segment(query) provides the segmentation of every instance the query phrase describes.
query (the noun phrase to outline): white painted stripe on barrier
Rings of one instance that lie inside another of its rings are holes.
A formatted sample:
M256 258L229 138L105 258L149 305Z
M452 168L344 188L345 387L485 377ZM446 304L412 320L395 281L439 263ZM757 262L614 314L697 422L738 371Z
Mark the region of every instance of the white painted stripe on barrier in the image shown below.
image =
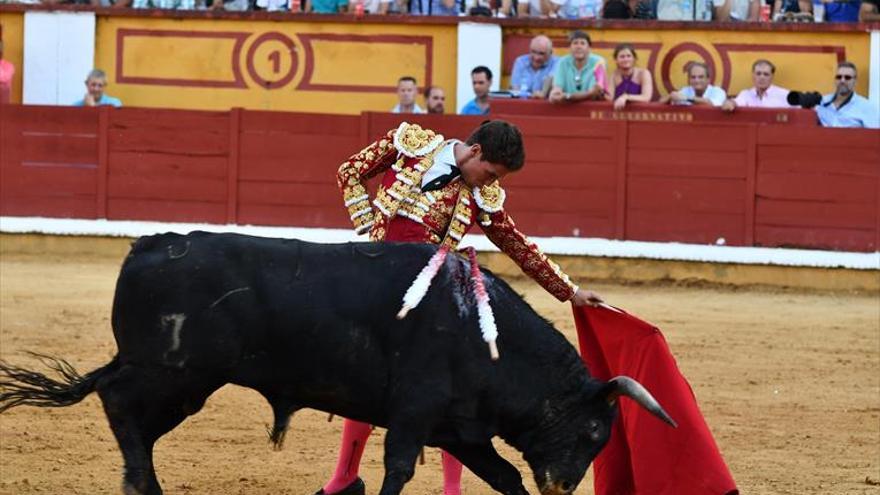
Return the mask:
M533 237L532 239L545 253L553 255L574 255L623 258L635 258L741 264L880 270L880 252L867 253L779 248L742 247L614 240L590 238L550 237ZM350 229L337 229L184 223L66 219L31 217L0 217L0 233L34 233L58 235L86 235L120 237L135 237L165 232L185 233L195 230L215 232L233 232L264 237L295 238L312 242L337 243L368 240L366 235L358 236ZM479 251L499 251L485 236L468 234L460 247L472 246Z

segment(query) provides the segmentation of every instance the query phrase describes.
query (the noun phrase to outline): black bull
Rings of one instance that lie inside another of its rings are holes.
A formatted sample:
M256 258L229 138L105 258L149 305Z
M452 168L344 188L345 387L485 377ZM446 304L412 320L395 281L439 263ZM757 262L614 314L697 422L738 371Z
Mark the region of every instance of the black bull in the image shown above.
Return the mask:
M227 234L194 233L187 235L167 234L141 238L134 244L120 271L112 312L112 325L119 352L110 363L81 377L64 360L46 360L62 377L57 379L3 363L0 367L0 412L16 405L67 406L97 390L124 458L124 494L161 494L152 461L152 449L157 439L200 410L208 396L228 382L255 389L269 401L275 414L274 441L280 442L292 412L309 407L387 428L382 495L398 494L413 475L416 457L423 445L441 446L501 494L526 494L520 474L491 445L496 434L523 453L543 494L566 494L573 491L608 438L619 395L628 395L671 424L664 411L636 381L623 377L605 383L590 378L573 346L504 282L487 271L484 276L499 331L500 360L492 361L481 335L467 262L450 255L421 304L402 320L395 319L403 294L437 247L414 244L319 244Z

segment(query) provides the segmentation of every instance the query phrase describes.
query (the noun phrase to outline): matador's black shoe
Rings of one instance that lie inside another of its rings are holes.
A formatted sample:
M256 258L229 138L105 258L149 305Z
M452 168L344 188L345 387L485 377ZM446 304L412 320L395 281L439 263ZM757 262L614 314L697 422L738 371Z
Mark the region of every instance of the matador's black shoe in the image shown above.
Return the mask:
M363 480L358 476L355 480L346 487L339 491L335 493L329 495L365 495L365 484ZM322 487L321 489L317 491L314 495L327 495Z

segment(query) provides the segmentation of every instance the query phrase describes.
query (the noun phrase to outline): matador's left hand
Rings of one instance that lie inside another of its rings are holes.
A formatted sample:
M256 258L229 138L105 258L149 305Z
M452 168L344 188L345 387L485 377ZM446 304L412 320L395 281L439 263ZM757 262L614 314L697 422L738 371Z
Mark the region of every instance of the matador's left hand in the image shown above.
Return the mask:
M600 295L592 291L579 288L570 301L576 306L588 306L597 307L599 304L604 302Z

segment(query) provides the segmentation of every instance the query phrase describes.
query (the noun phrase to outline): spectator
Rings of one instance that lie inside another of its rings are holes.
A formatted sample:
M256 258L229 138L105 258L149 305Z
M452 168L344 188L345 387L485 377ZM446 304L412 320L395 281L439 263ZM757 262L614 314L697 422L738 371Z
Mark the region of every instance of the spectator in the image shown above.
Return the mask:
M258 11L277 12L288 12L289 10L288 0L255 0L254 6L254 10Z
M787 101L789 90L771 84L775 74L775 66L769 60L759 59L752 64L752 73L753 87L740 91L736 98L726 100L722 106L725 111L732 111L737 107L780 108L785 108L790 106Z
M606 0L602 8L602 13L601 17L604 19L631 19L634 15L634 10L627 0Z
M718 87L708 84L711 76L707 65L700 62L690 62L687 66L688 79L690 85L661 98L658 102L685 105L721 106L727 98L725 91Z
M15 68L13 64L3 58L4 49L2 40L0 40L0 104L8 103L11 101L12 87L12 82L15 72Z
M471 71L473 92L475 93L475 98L466 104L461 111L460 115L484 115L489 113L489 94L493 75L490 69L484 66L478 66Z
M305 0L304 12L325 14L346 13L348 6L348 0Z
M196 4L195 0L120 0L114 4L118 6L123 6L122 4L130 2L130 7L138 9L149 9L153 8L157 9L180 10L196 10Z
M531 40L529 54L524 54L517 57L514 63L510 83L510 90L523 98L546 98L547 93L545 81L552 78L559 59L553 55L552 41L546 36L538 35Z
M425 113L425 110L418 106L416 102L417 88L417 82L415 78L411 76L404 76L399 79L397 88L398 104L390 111L393 113L411 113L420 114Z
M862 0L862 1L859 13L859 22L875 22L880 21L880 0Z
M712 0L715 7L715 19L719 21L740 21L757 22L759 19L761 0Z
M867 128L880 128L880 122L878 122L878 109L865 98L855 93L854 89L857 81L857 69L853 63L844 61L838 64L835 77L836 92L823 96L821 103L815 107L821 125L826 127Z
M637 57L634 47L628 43L623 43L615 46L614 56L617 67L611 78L611 83L614 88L613 105L615 110L620 110L624 108L627 102L633 101L638 102L651 102L653 95L653 80L650 71L635 66Z
M463 0L409 0L409 13L416 15L454 16L458 16L460 12L463 12Z
M796 14L801 13L806 14L812 12L812 4L810 0L774 0L773 4L772 17L774 19L783 14Z
M547 17L547 13L544 7L545 0L518 0L517 5L517 17L536 17L545 18Z
M824 5L824 16L826 21L831 22L859 22L859 17L861 4L861 0L821 0Z
M118 99L110 96L104 93L107 86L106 73L99 69L94 69L89 73L85 82L87 92L82 100L75 102L72 106L97 106L108 105L116 107L122 107L122 102Z
M513 15L512 8L513 0L481 0L461 0L465 6L465 11L472 16L484 16L491 17L496 16L500 18L504 18Z
M387 14L391 9L392 0L363 0L364 14L382 15ZM356 3L362 0L349 0L348 10L351 12L356 12Z
M438 86L429 86L425 91L424 95L427 111L430 114L441 114L445 113L445 93L443 89Z
M577 29L569 35L570 47L570 54L563 57L559 60L553 79L553 88L549 97L550 101L555 103L569 101L592 100L604 99L607 91L607 80L606 65L604 59L596 54L592 54L590 49L591 41L588 34Z
M552 18L574 19L591 18L598 18L600 14L603 4L602 0L549 0L548 7L548 16Z
M656 20L657 18L659 0L638 0L633 8L633 19L650 20Z

